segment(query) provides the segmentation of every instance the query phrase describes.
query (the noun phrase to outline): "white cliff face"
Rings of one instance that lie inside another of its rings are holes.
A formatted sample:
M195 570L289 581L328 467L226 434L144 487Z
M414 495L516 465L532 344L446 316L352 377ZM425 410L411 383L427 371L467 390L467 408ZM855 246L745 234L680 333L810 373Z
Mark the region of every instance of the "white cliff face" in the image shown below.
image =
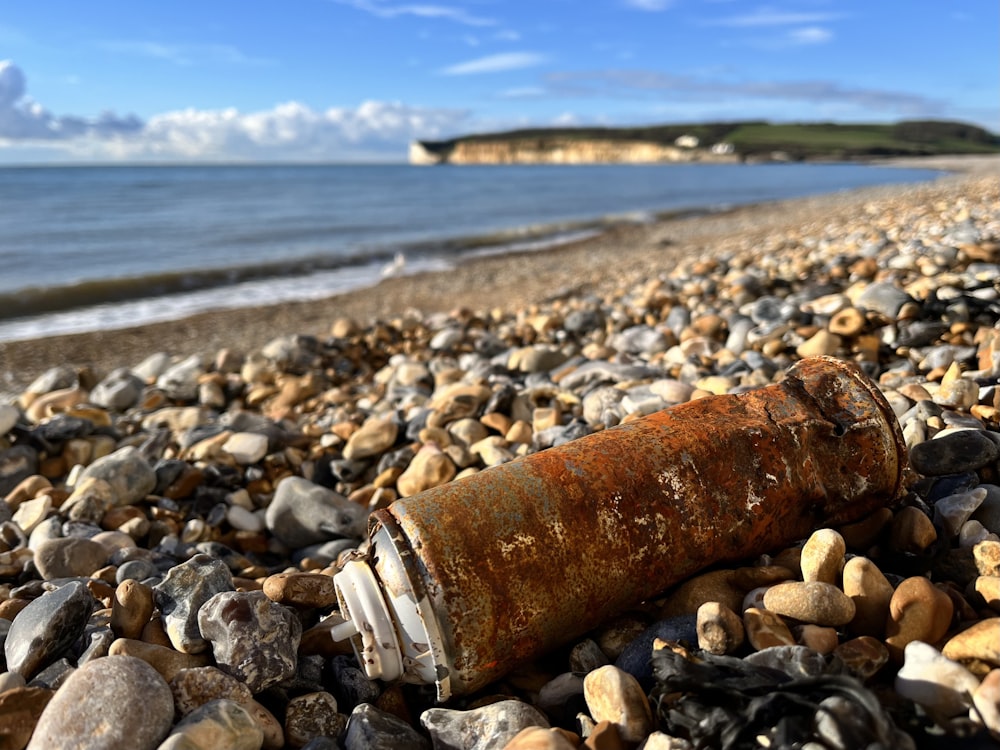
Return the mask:
M430 149L418 141L410 145L410 164L538 164L655 163L693 161L737 161L736 154L718 154L705 149L681 148L671 145L652 142L590 139L544 138L527 138L490 141L460 141L440 150Z

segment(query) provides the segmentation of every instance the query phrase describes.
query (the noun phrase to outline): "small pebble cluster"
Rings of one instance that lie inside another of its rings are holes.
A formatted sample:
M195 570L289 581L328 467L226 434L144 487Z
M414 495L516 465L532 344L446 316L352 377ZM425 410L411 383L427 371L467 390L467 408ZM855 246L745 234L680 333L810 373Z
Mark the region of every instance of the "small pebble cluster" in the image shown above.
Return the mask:
M759 670L772 682L825 676L871 705L884 746L914 747L925 737L1000 738L1000 185L994 178L924 187L921 202L905 195L872 199L848 222L837 219L721 247L679 266L624 280L610 270L607 288L586 294L564 294L526 309L403 315L367 324L336 319L325 336L281 335L258 351L179 356L164 352L105 374L63 365L47 370L0 413L0 746L6 748L347 748L659 749L703 746L683 721L712 705L695 682L672 692L660 666L668 653L695 669ZM855 361L879 384L901 425L912 463L905 498L848 527L821 528L792 548L699 575L480 692L434 707L433 688L384 684L365 677L348 645L330 638L339 617L331 575L364 544L368 514L401 498L676 404L775 383L797 358L825 354ZM762 729L743 746L852 748L841 693L824 699L796 738Z

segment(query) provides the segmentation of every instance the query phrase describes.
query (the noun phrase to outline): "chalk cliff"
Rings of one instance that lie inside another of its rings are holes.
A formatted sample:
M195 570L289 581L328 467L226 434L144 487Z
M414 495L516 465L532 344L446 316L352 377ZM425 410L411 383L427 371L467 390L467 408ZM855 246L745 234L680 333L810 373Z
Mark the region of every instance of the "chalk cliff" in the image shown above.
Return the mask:
M634 164L695 161L737 161L737 155L713 153L710 149L685 148L663 143L624 140L561 138L554 137L492 140L484 139L443 142L414 142L410 144L409 159L411 164L569 164L622 163Z

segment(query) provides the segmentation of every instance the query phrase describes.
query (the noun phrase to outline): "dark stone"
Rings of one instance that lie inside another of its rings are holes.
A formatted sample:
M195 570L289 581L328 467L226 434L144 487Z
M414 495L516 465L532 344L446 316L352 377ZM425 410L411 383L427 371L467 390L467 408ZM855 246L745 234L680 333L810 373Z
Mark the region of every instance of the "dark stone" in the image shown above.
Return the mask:
M92 611L94 600L83 582L73 581L32 601L16 616L5 640L4 649L9 671L17 672L28 679L64 654L82 634Z
M425 737L403 720L368 703L362 703L354 708L349 718L344 739L344 750L428 750L430 744Z
M0 497L4 497L24 479L37 473L38 461L38 454L36 450L26 445L16 445L0 452Z
M199 630L198 614L203 605L221 592L234 590L232 574L225 563L203 554L198 554L181 564L171 568L162 582L153 588L156 603L163 616L164 628L174 647L185 653L200 653L208 648L208 643Z
M960 430L932 440L925 441L914 446L910 452L910 461L914 470L924 475L937 476L974 471L997 461L1000 456L1000 447L980 430Z
M651 660L654 640L658 638L665 641L681 641L691 646L697 646L696 615L683 615L659 621L651 625L627 645L615 662L615 666L635 676L647 688L653 676Z
M53 417L46 422L36 427L34 431L38 437L47 442L55 444L60 444L70 439L84 437L94 432L94 424L89 420L83 418L60 414Z
M340 710L346 712L361 704L375 702L381 693L379 684L368 678L364 671L359 668L354 657L342 656L337 656L331 659L330 665L332 676L332 692L337 699Z

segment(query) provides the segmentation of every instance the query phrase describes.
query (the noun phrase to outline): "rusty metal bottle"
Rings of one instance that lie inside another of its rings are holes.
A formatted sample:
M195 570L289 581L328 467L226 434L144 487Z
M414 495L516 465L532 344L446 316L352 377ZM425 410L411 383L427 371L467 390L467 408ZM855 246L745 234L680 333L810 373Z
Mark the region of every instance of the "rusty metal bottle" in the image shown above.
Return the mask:
M897 419L878 389L854 366L825 356L798 362L780 383L737 395L714 396L679 405L396 502L371 516L367 559L348 563L334 578L345 622L333 636L350 639L369 677L436 684L438 700L479 689L527 659L566 642L712 564L747 559L799 540L818 527L850 522L894 501L901 491L907 455Z

